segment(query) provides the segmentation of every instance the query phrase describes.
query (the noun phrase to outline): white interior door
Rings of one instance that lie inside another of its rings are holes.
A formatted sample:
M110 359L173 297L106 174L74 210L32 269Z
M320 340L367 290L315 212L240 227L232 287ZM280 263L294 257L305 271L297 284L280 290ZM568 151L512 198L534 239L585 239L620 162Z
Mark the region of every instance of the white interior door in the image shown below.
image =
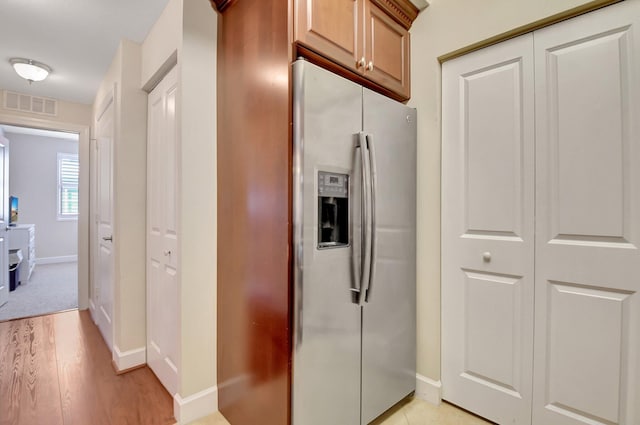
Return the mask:
M535 32L537 145L536 286L536 313L534 401L534 423L559 425L596 424L619 424L636 425L640 423L640 294L640 102L640 1L629 0L540 31Z
M97 205L98 210L97 219L97 254L96 258L97 266L93 293L95 308L95 314L94 318L109 348L113 349L113 328L114 270L113 237L113 152L115 125L114 117L115 101L113 93L104 102L97 120L96 131L97 155Z
M9 213L8 196L9 196L8 185L8 180L9 176L8 169L9 164L8 145L8 140L0 134L0 307L7 303L9 295L9 273L8 250L8 234L7 230Z
M95 321L96 313L96 298L95 294L96 288L96 284L99 275L97 271L98 236L97 235L99 211L98 205L99 205L97 193L97 168L98 170L97 141L93 136L89 141L90 151L90 162L89 166L90 174L90 193L89 248L90 252L89 261L90 278L89 293L89 308L92 316Z
M177 203L177 136L176 117L177 69L174 67L148 96L148 137L147 152L148 158L147 203L147 361L150 367L172 395L178 391L179 305Z
M442 364L443 398L500 424L528 424L531 420L534 272L534 160L533 36L528 34L445 63L443 67L442 282Z

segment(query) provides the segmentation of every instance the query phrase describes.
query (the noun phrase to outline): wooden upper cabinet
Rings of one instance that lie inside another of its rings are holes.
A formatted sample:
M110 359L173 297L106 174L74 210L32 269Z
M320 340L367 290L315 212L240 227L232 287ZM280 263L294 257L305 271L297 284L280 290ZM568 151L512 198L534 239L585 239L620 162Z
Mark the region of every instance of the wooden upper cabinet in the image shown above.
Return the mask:
M296 14L294 26L296 41L349 69L356 70L357 61L363 54L362 32L359 28L360 24L361 0L295 0Z
M364 25L365 33L365 56L366 64L364 68L365 77L399 94L404 98L410 98L410 36L408 30L401 25L382 10L370 1L366 1L364 11L365 21Z
M393 93L395 98L405 100L410 97L410 61L409 28L419 12L408 0L294 0L294 42L301 46L321 56L353 73L364 81L371 81L373 88L382 87L385 94Z

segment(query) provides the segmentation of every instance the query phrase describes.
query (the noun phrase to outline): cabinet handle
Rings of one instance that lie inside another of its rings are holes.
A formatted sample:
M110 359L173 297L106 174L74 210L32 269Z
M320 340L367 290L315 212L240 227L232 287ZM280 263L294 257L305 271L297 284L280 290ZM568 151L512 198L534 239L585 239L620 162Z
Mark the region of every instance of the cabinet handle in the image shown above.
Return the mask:
M358 61L356 63L356 67L359 68L365 67L366 61L364 57L363 57Z
M169 256L171 255L171 251L169 250L165 250L164 253L165 256Z
M367 65L366 66L366 71L373 71L374 67L373 61L369 61Z

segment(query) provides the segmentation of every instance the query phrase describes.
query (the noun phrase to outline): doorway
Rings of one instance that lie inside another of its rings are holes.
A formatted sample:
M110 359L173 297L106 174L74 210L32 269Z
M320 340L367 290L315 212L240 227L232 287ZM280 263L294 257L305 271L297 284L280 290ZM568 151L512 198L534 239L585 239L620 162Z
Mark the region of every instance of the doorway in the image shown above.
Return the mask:
M9 114L0 114L0 127L9 126L27 128L34 130L47 130L53 132L61 132L74 135L77 140L78 169L77 208L76 229L77 233L75 237L77 249L76 267L71 272L71 277L76 285L75 291L71 288L77 295L75 308L82 309L88 308L89 288L89 254L88 250L89 238L89 126L82 125L45 119L25 117ZM35 278L37 271L43 271L47 261L46 259L41 268L37 263L39 254L37 249L39 228L35 227L34 242L36 263L32 272L31 278ZM25 222L24 212L20 212L26 208L23 201L18 196L18 219L23 224L34 224ZM64 258L49 259L51 265L62 264L62 260L69 260L73 258L60 255ZM53 184L57 192L57 176ZM58 167L56 154L56 172ZM65 269L61 265L59 269ZM46 251L41 253L46 255ZM66 274L70 274L67 269ZM64 274L64 270L59 273Z
M10 291L7 303L0 307L0 321L33 316L78 308L78 248L79 162L78 158L79 138L78 133L44 130L21 126L1 125L8 145L9 190L10 216L7 236L9 252L8 270Z

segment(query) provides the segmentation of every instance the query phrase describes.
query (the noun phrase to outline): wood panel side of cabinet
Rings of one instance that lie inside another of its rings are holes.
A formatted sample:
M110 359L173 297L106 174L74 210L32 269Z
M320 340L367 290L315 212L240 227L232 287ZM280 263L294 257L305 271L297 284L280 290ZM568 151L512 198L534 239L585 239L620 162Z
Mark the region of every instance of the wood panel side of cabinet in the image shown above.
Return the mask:
M218 182L217 367L220 411L233 425L288 425L290 421L291 340L290 333L290 318L291 155L290 61L291 57L289 0L267 1L237 1L230 4L219 17L218 52L218 117L217 150Z
M323 55L353 71L358 71L358 62L363 56L363 42L362 38L364 34L361 24L362 7L364 0L294 0L294 40L305 47Z
M406 99L410 98L410 35L408 30L370 0L366 0L364 10L365 46L365 56L366 60L365 71L365 77L391 90Z

